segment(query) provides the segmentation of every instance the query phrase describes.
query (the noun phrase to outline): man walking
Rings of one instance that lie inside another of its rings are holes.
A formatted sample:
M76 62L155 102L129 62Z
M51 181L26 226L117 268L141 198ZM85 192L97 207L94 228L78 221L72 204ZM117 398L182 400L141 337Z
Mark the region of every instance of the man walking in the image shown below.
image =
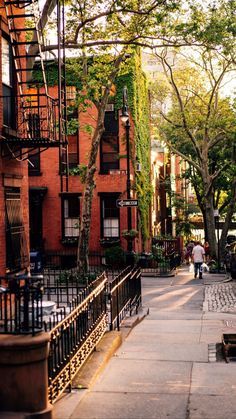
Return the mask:
M202 244L198 241L193 248L192 253L192 259L194 263L194 278L198 278L197 277L199 271L199 279L202 279L202 264L204 261L205 256L205 252L203 246L200 245Z

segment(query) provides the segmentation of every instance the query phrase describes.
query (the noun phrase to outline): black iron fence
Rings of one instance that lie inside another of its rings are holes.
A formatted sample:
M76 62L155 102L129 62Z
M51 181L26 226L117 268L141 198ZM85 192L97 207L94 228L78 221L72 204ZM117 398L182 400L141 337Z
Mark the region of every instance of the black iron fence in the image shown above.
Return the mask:
M20 277L2 278L0 285L0 333L19 334L30 333L34 334L43 330L50 333L50 349L48 362L49 386L49 399L51 403L55 402L64 390L71 387L72 379L94 349L106 331L120 328L121 321L127 314L131 315L133 311L137 311L141 303L141 269L127 267L115 278L108 279L105 271L93 281L86 285L79 282L75 271L70 271L71 279L67 271L63 282L57 272L51 276L50 270L45 277L41 275L29 277L25 275Z
M49 375L49 399L52 404L66 388L70 387L74 376L101 339L107 328L106 309L106 303L105 298L107 279L104 273L95 281L78 295L75 308L60 322L50 332L50 351L48 363Z
M89 253L89 268L88 272L85 277L84 272L80 275L78 267L76 267L77 249L67 249L69 250L60 251L56 252L56 251L47 252L43 257L42 263L44 268L44 275L49 269L52 277L52 273L54 270L54 275L60 274L61 278L61 283L63 280L63 276L67 275L71 277L70 281L75 274L80 277L79 279L87 283L94 279L98 275L105 271L109 279L114 279L127 265L125 258L121 264L120 259L117 264L117 258L110 258L106 256L106 251L102 251L92 252ZM67 272L65 275L65 270Z
M136 312L141 304L141 269L135 267L131 270L128 266L124 271L119 274L112 282L108 284L108 308L109 326L110 330L118 329L119 331L121 320L127 315L127 311L131 315L135 308Z
M0 334L31 334L33 335L43 330L43 321L42 298L42 289L39 283L29 283L28 279L20 278L6 278L1 278L0 295Z
M77 253L77 249L77 248L59 251L51 251L44 254L43 259L43 264L45 268L64 270L65 269L72 269L76 267ZM106 263L104 254L100 252L89 252L89 261L90 273L95 273L99 274L105 270Z
M179 238L175 238L169 239L153 237L152 241L152 245L160 247L163 251L163 255L168 255L174 252L176 254L180 254L181 256L182 250L182 241L180 237Z
M164 254L162 248L157 248L157 252L150 254L142 254L139 260L138 264L142 269L142 274L148 274L152 276L165 276L174 275L175 270L181 263L181 254L173 252L168 254Z

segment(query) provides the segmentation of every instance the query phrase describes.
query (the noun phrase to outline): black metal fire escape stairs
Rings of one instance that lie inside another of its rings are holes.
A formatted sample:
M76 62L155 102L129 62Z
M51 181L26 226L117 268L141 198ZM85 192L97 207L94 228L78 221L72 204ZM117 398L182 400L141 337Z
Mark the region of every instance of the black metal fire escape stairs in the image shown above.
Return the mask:
M66 95L60 92L65 92L65 79L60 78L60 74L63 70L65 60L61 60L61 49L64 46L59 45L58 72L58 98L56 99L49 96L48 91L43 54L44 47L43 34L40 24L40 13L38 4L38 0L30 0L26 2L22 0L4 0L6 15L8 26L13 59L16 76L17 92L14 96L15 108L15 126L12 130L12 123L6 123L3 128L1 140L8 148L13 158L28 159L30 155L39 153L51 147L58 147L60 151L60 166L65 166L62 172L62 177L68 177L68 157L66 135ZM34 65L40 73L40 80L35 80L32 78ZM61 14L61 7L59 4L58 9L59 14Z

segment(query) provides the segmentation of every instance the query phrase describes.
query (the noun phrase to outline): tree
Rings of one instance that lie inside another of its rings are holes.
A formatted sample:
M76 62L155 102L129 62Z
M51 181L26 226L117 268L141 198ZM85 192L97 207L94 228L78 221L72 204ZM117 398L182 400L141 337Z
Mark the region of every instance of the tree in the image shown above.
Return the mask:
M96 96L96 104L98 111L97 125L94 131L90 156L85 186L80 237L81 237L78 254L79 264L87 265L87 259L89 230L89 215L91 211L91 199L94 186L95 162L96 155L103 128L104 111L109 95L109 91L114 79L126 57L126 53L129 52L129 46L136 45L149 47L160 46L186 45L192 43L204 43L208 45L222 42L222 28L217 28L218 39L212 35L211 20L205 10L198 12L198 1L196 7L193 1L190 6L194 18L187 24L180 20L181 12L185 14L185 10L181 8L182 2L171 0L142 0L138 2L134 0L120 0L116 2L108 0L99 3L95 0L70 1L66 8L67 21L65 46L69 49L77 49L83 58L83 91L89 98L89 91L93 90L92 100ZM103 89L98 90L94 82L92 90L92 82L87 75L87 60L90 55L97 56L105 53L113 54L114 58L111 69L106 74L106 81L103 77ZM44 28L54 5L54 0L47 0L41 18L42 28ZM47 50L54 50L56 45L47 46ZM204 32L203 27L209 30ZM203 37L205 32L207 36ZM206 16L204 21L203 16Z
M181 51L182 53L174 51L170 54L165 50L156 54L162 65L164 75L168 82L163 89L163 81L162 85L160 109L161 120L160 133L172 152L180 156L189 163L190 167L191 180L195 188L199 206L203 214L205 225L205 230L212 252L212 256L216 258L217 252L214 218L214 209L223 195L217 187L217 182L222 184L222 178L227 170L228 186L235 175L234 168L232 171L232 151L235 140L235 113L229 98L221 96L221 90L229 74L234 70L233 59L225 56L220 52L198 47L194 49ZM162 103L168 99L169 104L165 112ZM229 199L229 193L226 193L225 199ZM233 193L231 203L235 199Z
M174 13L178 6L175 0L142 0L138 2L134 0L120 0L116 3L112 0L105 0L99 3L95 0L75 1L68 1L65 9L66 23L66 34L65 45L67 49L77 49L82 61L81 81L82 83L80 107L88 106L88 101L92 101L97 109L97 118L96 125L91 132L91 147L85 179L78 249L78 265L84 270L88 270L88 247L93 190L95 186L94 177L96 170L96 159L100 141L104 128L104 115L111 88L118 74L122 69L122 63L127 63L129 54L133 53L131 47L152 44L154 33L161 38L162 34L162 23L170 13ZM41 19L41 28L45 30L49 15L53 12L54 0L47 0L43 9ZM49 45L44 49L48 51L56 49L57 45ZM31 53L36 51L28 51ZM99 64L99 56L101 59Z
M83 198L79 237L77 263L81 270L88 271L88 252L92 201L94 186L94 178L96 170L96 159L100 141L104 128L104 115L111 88L118 74L122 69L122 63L127 62L132 51L132 46L142 43L143 39L151 35L153 19L163 19L168 11L172 11L176 3L172 1L145 1L138 2L134 1L105 2L100 5L95 1L72 3L69 12L69 23L67 27L67 46L81 49L83 60L83 75L82 79L85 98L93 101L97 108L97 117L96 126L92 135L91 144L92 144L88 162ZM96 56L96 77L90 77L93 72L95 76L94 67L87 62L90 56ZM109 55L104 66L104 56ZM101 57L101 63L99 69L99 57Z

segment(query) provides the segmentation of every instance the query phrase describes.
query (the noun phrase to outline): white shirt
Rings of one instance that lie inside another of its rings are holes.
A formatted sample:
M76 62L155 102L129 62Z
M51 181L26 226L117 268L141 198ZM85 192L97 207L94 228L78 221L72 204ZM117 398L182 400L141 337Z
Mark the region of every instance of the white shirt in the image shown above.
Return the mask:
M195 245L197 246L194 246L192 253L193 259L195 264L196 263L200 263L204 261L204 258L203 257L205 254L204 248L200 245Z

